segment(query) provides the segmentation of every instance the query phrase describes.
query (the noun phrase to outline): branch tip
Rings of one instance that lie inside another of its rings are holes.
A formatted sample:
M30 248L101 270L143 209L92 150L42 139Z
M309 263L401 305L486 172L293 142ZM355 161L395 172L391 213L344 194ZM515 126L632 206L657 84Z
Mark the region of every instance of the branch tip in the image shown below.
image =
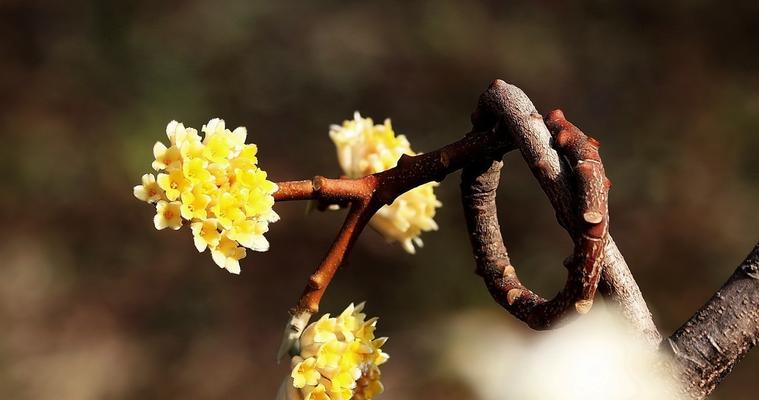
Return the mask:
M587 314L590 310L591 309L593 304L593 300L592 299L589 299L585 300L580 300L574 303L576 311L580 314Z
M599 212L593 211L588 211L584 213L583 214L583 218L585 222L592 224L597 224L602 222L603 218L603 214Z

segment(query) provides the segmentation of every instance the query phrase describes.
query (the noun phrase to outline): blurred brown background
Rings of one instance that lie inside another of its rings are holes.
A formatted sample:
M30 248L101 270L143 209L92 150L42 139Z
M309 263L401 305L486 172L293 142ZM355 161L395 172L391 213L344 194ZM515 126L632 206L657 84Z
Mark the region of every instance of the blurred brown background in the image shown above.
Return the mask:
M0 1L0 163L3 173L0 212L5 221L0 248L0 397L17 399L233 398L270 399L288 369L273 360L287 314L342 221L342 213L304 215L304 204L277 205L283 220L271 227L271 251L246 257L241 277L232 276L195 251L189 231L157 232L152 227L153 210L132 197L132 187L150 167L152 143L164 139L165 123L174 118L197 128L213 116L223 117L230 126L245 125L260 150L260 163L276 181L339 174L327 126L350 117L355 109L378 120L391 116L397 132L408 135L416 151L428 151L459 138L469 128L468 117L480 92L496 77L524 88L542 113L561 106L572 120L603 143L602 154L614 186L611 193L612 233L634 272L663 334L672 333L720 286L759 238L759 51L759 8L754 1L738 5L699 1L653 2L625 5L600 0L575 7L547 1L475 3L462 0L406 2L103 1ZM458 176L451 176L440 186L439 232L423 235L426 246L413 257L368 230L326 294L321 310L336 312L353 300L367 300L369 314L381 316L379 334L391 336L386 348L392 358L383 370L387 399L477 399L473 384L445 362L447 348L467 340L480 344L493 326L521 327L493 303L474 270L458 198ZM506 241L526 283L548 296L564 283L560 262L569 252L569 240L555 222L551 208L518 155L509 156L499 196ZM747 399L759 391L759 355L755 349L715 393L721 399ZM518 384L503 376L500 385Z

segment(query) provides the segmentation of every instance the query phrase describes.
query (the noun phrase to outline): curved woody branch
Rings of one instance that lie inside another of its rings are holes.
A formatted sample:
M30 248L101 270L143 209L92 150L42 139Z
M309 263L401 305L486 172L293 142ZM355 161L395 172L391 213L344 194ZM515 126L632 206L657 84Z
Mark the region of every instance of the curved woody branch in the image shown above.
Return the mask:
M553 301L547 302L522 286L515 275L504 288L502 304L519 303L512 310L528 307L530 311L518 311L516 315L536 328L548 328L572 306L581 313L589 310L603 268L600 262L606 258L601 249L608 255L607 231L608 221L606 204L608 185L597 150L598 145L557 114L553 124L567 123L566 127L557 125L563 155L574 162L578 174L574 173L559 161L558 155L551 145L551 136L541 117L521 90L496 79L483 94L472 117L473 131L458 141L431 152L413 156L402 155L395 168L359 179L332 179L317 177L312 181L281 182L274 196L277 201L302 200L317 200L321 203L365 203L359 213L365 216L359 219L367 221L382 205L391 203L400 194L430 181L439 181L456 170L465 169L464 176L468 176L467 167L498 159L507 151L519 147L555 208L560 224L566 228L575 243L574 255L567 263L570 273L567 285ZM318 302L326 286L347 255L351 247L333 245L313 275L324 277L317 290L310 281L296 307L292 310L293 320L301 320L318 310ZM625 289L634 296L620 297L619 302L632 318L633 324L651 336L658 335L637 286L628 271L629 280L624 280ZM512 272L507 257L499 262L498 270ZM626 270L624 261L605 267ZM575 196L571 184L575 176L580 195ZM578 219L573 212L579 205L583 211ZM475 260L482 260L481 252L475 247ZM362 230L362 225L353 230L356 236ZM493 241L503 244L499 234ZM497 228L497 215L492 218Z
M571 165L576 191L574 210L580 210L571 222L572 229L567 229L574 241L574 254L564 262L570 274L565 287L551 300L544 299L528 289L520 282L511 263L501 236L495 201L495 191L498 185L502 163L498 159L487 160L464 168L462 176L462 200L477 267L477 273L482 276L491 294L500 305L535 329L548 329L571 311L582 315L590 310L600 277L603 250L607 235L608 222L607 199L608 185L598 151L598 142L588 137L565 119L561 111L554 111L549 117L549 122L556 133L555 144ZM475 125L483 114L475 111Z
M566 119L561 111L550 112L545 122L527 96L517 87L496 79L481 96L472 117L473 131L458 141L431 152L415 156L402 156L394 168L359 179L331 179L318 176L312 180L281 182L274 196L276 201L315 200L322 204L350 205L346 221L325 257L311 277L292 314L279 355L294 350L300 333L318 306L324 291L366 224L383 205L390 204L402 193L431 181L440 181L454 171L462 169L462 199L477 269L495 300L510 312L536 329L555 328L557 320L570 313L585 313L590 308L596 289L618 306L630 324L655 348L662 341L642 295L626 263L608 232L608 182L598 151L598 142L584 134ZM495 195L504 154L515 148L519 149L554 208L558 221L574 240L574 254L564 262L569 271L568 283L555 298L546 301L519 283L502 239L496 210ZM758 245L744 263L713 298L669 339L674 362L690 396L697 399L705 397L759 339L759 274L757 270Z
M572 233L577 230L575 214L575 192L572 185L573 180L570 166L561 160L556 150L552 147L553 139L545 123L526 94L517 87L496 79L480 97L477 108L473 114L472 119L475 129L482 129L493 126L510 134L555 210L559 223ZM599 289L605 297L617 305L628 322L654 347L659 344L661 337L653 322L651 315L639 289L624 259L617 248L612 237L608 236L603 255L601 279Z

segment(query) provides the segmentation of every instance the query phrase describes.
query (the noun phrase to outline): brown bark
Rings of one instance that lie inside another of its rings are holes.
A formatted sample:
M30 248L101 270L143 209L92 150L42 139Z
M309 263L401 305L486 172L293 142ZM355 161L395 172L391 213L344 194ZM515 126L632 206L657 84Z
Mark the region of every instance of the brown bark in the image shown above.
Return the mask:
M683 383L683 391L686 396L696 399L705 398L759 340L759 243L747 258L716 294L684 325L668 339L665 351L672 352L674 372ZM531 102L522 91L501 81L495 81L482 96L472 119L476 129L492 128L510 134L510 138L519 148L555 208L560 224L571 231L578 229L573 213L592 206L594 200L587 198L588 191L579 190L572 186L572 158L567 165L559 156L567 141L560 133L567 125L554 121L563 119L563 115L550 114L547 123L554 135L553 139ZM462 177L462 194L468 214L471 235L478 272L482 275L495 299L503 305L503 282L507 280L506 268L510 262L500 234L494 200L501 164L496 160L465 168ZM618 305L626 318L653 347L660 343L660 337L638 287L614 241L609 237L605 247L602 278L599 288L603 294ZM515 315L524 311L515 309ZM559 152L550 147L551 142ZM579 204L571 201L579 198Z
M625 261L608 232L608 182L598 152L599 142L586 136L558 111L550 112L545 122L526 95L516 87L497 80L482 94L472 119L474 129L461 140L426 154L402 157L395 168L359 179L331 179L317 177L312 181L282 182L274 196L277 201L312 199L327 204L351 205L347 219L335 242L309 281L288 325L282 349L287 350L295 341L318 304L326 288L366 223L382 205L391 203L400 194L430 181L439 181L452 172L462 168L462 199L478 274L482 276L493 298L503 307L535 329L553 328L560 318L569 314L586 312L592 303L596 288L609 300L617 305L630 324L655 348L662 342L642 295ZM672 360L688 396L703 399L759 340L759 247L758 243L749 256L711 300L667 340ZM567 230L575 244L574 254L565 262L569 275L566 286L553 300L545 300L519 283L501 236L495 199L504 152L518 148L555 209L558 222Z
M584 314L590 310L600 276L602 256L608 228L607 195L608 187L598 150L598 143L585 135L565 119L558 110L548 119L557 132L556 144L571 166L576 196L572 197L574 214L570 217L572 229L567 229L575 244L573 255L564 263L569 272L566 286L551 300L544 299L527 288L520 282L507 254L500 231L495 200L495 191L498 185L502 163L497 158L487 159L464 167L462 175L462 200L477 267L477 273L482 276L491 294L500 305L534 329L550 329L568 314ZM495 129L500 134L508 133Z
M715 295L662 345L665 351L670 351L679 371L681 380L686 394L695 399L700 399L709 395L720 382L759 340L759 242L747 257Z
M559 154L551 145L553 141L551 134L543 120L528 97L519 88L496 79L481 96L477 108L472 116L474 128L480 130L494 127L510 136L519 149L555 209L559 223L570 231L575 230L575 206L570 167L560 159ZM652 345L657 345L661 338L652 320L651 315L639 289L613 239L609 236L604 253L600 289L605 296L619 307L626 318Z

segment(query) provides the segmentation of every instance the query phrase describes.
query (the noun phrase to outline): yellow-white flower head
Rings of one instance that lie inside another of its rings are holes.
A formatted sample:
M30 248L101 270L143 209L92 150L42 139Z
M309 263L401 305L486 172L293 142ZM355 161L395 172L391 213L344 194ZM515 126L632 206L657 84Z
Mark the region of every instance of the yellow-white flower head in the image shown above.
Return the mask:
M396 135L388 118L381 124L375 124L371 118L362 118L359 112L355 112L353 120L345 120L342 125L332 125L329 134L337 148L338 161L344 173L353 179L384 171L396 166L401 155L415 155L404 135ZM391 241L398 241L406 251L413 254L415 250L414 245L422 247L421 232L439 229L434 220L436 208L441 206L434 193L435 182L431 182L415 188L399 196L392 204L382 207L370 221L370 225Z
M378 318L367 319L363 312L364 302L356 306L352 303L337 317L331 317L328 313L307 327L300 339L300 353L291 359L292 372L281 389L278 399L306 400L369 400L384 391L381 383L379 366L387 361L389 356L380 349L388 338L376 338L374 333Z
M268 224L280 219L273 209L274 200L272 195L278 188L257 165L257 147L253 144L245 144L247 132L243 126L230 131L222 119L214 118L201 128L206 137L201 137L196 129L187 127L176 121L171 121L166 128L169 146L157 141L153 148L154 159L152 166L158 173L157 178L151 174L142 175L142 185L134 186L134 195L140 200L156 204L156 215L153 220L156 229L180 229L184 220L190 224L196 248L201 252L209 249L216 264L234 274L240 273L239 260L246 256L246 248L256 251L268 251L269 244L263 235L268 231Z

